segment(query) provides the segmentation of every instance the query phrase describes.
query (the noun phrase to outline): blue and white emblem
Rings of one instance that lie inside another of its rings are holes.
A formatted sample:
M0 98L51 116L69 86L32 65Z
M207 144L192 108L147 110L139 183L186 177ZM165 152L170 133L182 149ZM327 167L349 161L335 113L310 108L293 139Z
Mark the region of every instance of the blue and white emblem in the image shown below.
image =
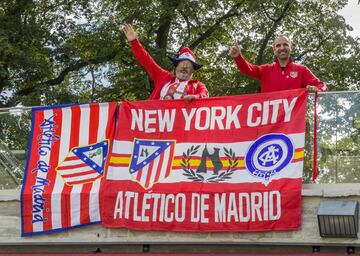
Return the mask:
M247 168L252 175L267 181L274 175L278 173L288 165L291 161L293 157L294 151L294 147L290 139L286 135L282 134L268 134L263 136L258 139L252 144L245 157L245 163Z

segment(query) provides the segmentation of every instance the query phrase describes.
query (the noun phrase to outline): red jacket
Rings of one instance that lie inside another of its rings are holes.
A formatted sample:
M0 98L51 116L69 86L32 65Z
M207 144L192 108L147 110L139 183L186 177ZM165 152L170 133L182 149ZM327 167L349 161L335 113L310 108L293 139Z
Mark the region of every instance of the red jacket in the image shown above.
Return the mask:
M242 55L241 55L234 60L240 72L250 77L257 79L261 81L261 92L269 92L292 89L304 88L308 85L312 85L318 87L322 91L328 91L328 88L316 77L312 73L306 66L293 63L291 59L289 61L286 67L282 69L278 62L277 57L274 63L270 64L260 65L260 66L252 64L246 61Z
M135 56L139 62L146 70L149 75L154 82L154 89L149 98L150 99L160 99L160 93L163 86L169 82L174 82L176 78L172 73L167 71L163 69L159 66L157 64L148 53L142 46L138 39L137 39L130 42L132 47L133 52ZM205 98L209 97L208 91L203 83L195 80L190 80L187 85L186 94L195 95L199 98Z

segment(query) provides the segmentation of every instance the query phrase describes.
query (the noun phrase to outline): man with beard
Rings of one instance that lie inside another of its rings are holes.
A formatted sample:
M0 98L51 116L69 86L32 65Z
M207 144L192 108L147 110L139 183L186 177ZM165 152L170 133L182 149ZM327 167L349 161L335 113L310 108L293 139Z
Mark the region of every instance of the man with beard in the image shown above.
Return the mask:
M229 52L229 56L233 58L239 71L243 74L261 81L261 92L269 92L292 89L302 88L306 88L308 92L328 91L328 88L316 77L312 73L306 66L293 63L290 54L292 49L290 40L287 36L281 35L275 39L272 47L275 57L274 64L256 65L247 62L241 54L239 45L231 46Z
M144 67L151 78L154 82L154 89L150 96L150 99L183 99L186 101L190 101L199 98L205 98L209 97L208 91L203 83L191 79L195 70L199 69L202 65L196 63L194 53L188 48L181 49L178 57L170 57L175 67L175 75L163 69L159 66L157 64L143 47L138 39L138 34L129 24L125 24L123 28L123 32L130 43L134 54L140 64Z

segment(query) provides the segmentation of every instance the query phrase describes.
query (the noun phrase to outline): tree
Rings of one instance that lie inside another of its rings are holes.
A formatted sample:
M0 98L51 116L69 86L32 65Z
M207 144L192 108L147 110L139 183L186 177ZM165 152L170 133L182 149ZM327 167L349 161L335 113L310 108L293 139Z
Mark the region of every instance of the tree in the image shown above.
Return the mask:
M183 46L190 46L197 52L199 61L205 64L204 68L197 73L198 78L206 83L212 95L255 92L257 81L246 78L238 73L231 60L227 56L228 46L235 40L240 42L245 56L254 63L260 64L272 61L271 43L276 34L287 32L294 41L294 59L309 66L332 89L359 88L359 75L356 68L359 63L359 39L350 37L347 33L351 29L337 13L347 1L324 1L268 0L264 1L232 0L217 2L207 0L197 1L178 1L172 0L142 1L86 0L42 1L18 0L14 1L6 0L0 4L0 89L2 106L11 106L20 103L28 105L53 104L93 100L104 101L123 99L146 99L153 87L145 72L136 64L128 45L120 31L121 24L126 21L133 23L140 33L140 38L145 47L161 65L168 69L172 68L167 56L174 54Z

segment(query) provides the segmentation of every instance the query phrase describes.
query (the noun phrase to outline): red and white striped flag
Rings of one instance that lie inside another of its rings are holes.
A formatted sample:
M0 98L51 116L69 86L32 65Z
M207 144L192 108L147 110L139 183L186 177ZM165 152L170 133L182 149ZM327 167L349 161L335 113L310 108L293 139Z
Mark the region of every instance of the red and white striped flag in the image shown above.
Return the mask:
M28 236L63 230L89 224L100 222L99 198L99 190L106 166L107 158L113 137L115 124L115 114L118 103L92 103L61 106L34 108L32 112L32 119L31 142L29 149L27 164L21 196L22 230L22 236Z

